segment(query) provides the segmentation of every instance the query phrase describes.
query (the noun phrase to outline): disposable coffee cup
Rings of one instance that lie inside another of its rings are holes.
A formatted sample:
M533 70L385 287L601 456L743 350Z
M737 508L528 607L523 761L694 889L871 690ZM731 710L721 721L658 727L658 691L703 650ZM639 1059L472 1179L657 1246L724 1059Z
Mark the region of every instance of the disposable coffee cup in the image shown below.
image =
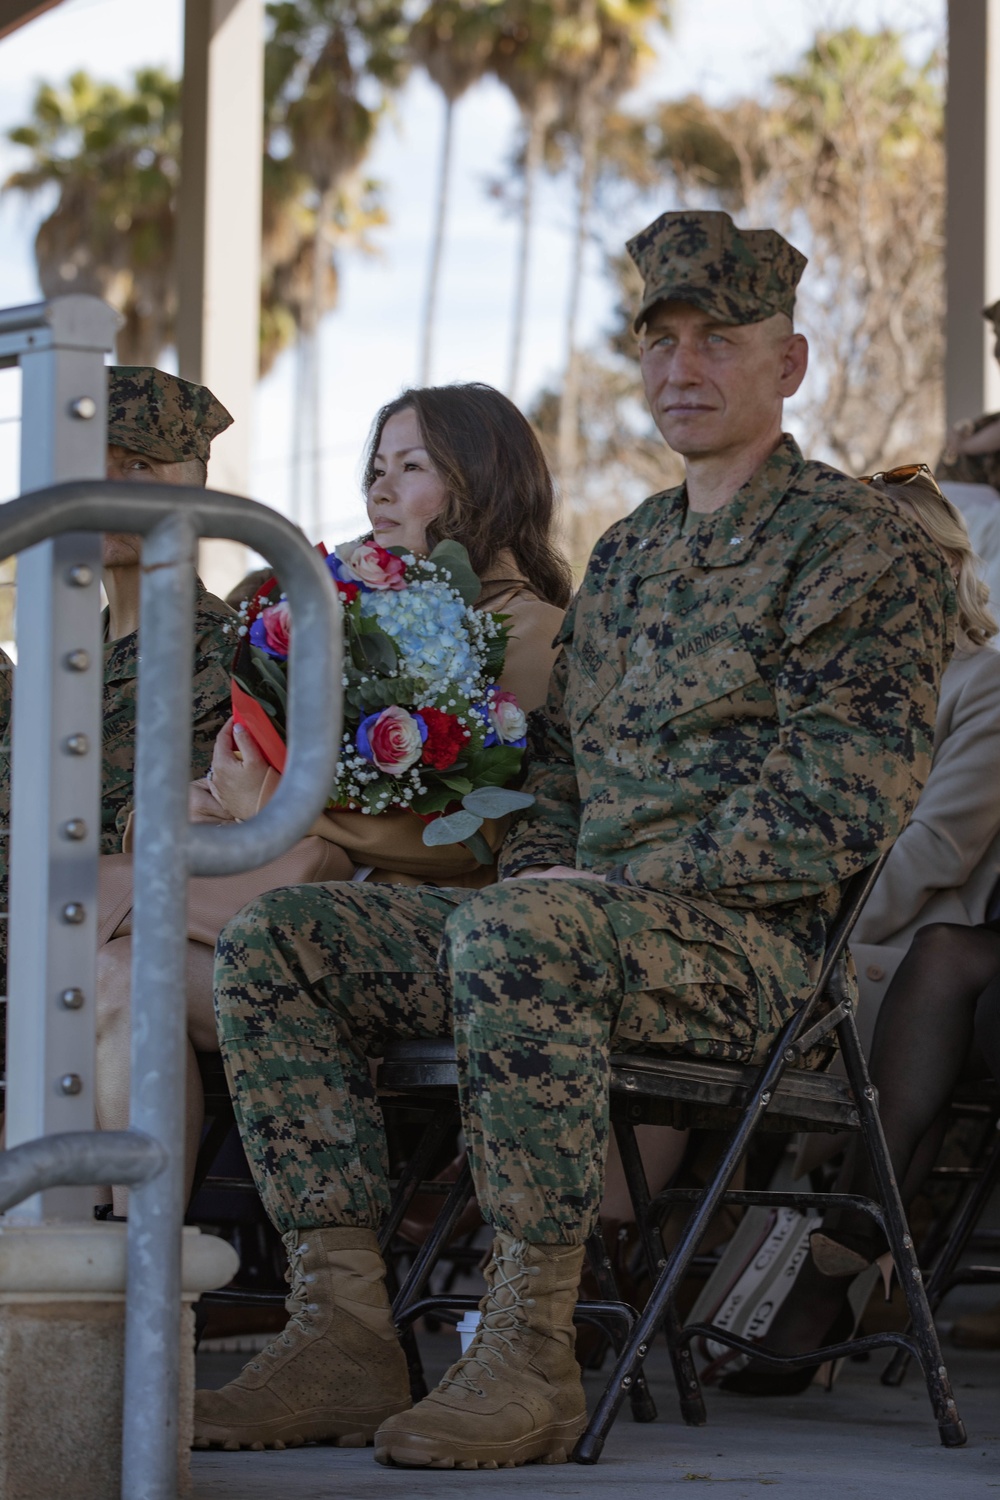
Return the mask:
M457 1330L461 1341L462 1355L466 1354L480 1323L481 1313L477 1310L466 1312L457 1325Z

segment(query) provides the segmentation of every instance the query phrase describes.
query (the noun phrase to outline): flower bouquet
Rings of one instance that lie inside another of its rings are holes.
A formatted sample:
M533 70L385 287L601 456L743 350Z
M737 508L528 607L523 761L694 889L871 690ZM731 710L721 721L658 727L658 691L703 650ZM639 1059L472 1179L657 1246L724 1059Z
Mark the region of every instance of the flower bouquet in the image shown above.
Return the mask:
M508 633L505 616L472 608L481 588L464 548L453 540L440 543L426 559L364 541L324 555L342 604L344 625L344 735L329 807L375 815L389 810L410 809L424 820L423 842L430 846L462 842L482 864L492 863L492 853L480 830L485 818L496 818L531 805L533 798L509 786L519 775L526 738L526 719L513 694L499 689ZM279 772L284 768L290 609L273 578L243 607L232 689L234 717L249 731L263 754Z

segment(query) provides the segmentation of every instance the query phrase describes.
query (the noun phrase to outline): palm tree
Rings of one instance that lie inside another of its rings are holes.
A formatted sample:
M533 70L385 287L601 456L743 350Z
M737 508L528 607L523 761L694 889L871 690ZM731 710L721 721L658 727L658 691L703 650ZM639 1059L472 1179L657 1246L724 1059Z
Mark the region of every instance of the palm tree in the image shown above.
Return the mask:
M30 151L29 166L10 175L2 188L32 196L51 186L60 190L57 205L38 230L35 247L40 284L46 297L81 291L105 298L123 314L124 322L118 336L118 356L124 363L153 363L173 335L176 299L173 271L176 189L179 178L180 92L178 83L156 68L137 70L130 88L98 83L82 70L73 74L63 89L42 83L33 100L31 122L10 131L8 139Z
M581 367L578 340L578 325L586 243L589 237L594 187L599 163L602 120L622 95L635 84L642 66L652 57L649 30L669 27L672 9L671 0L584 0L576 7L575 47L564 51L564 132L576 157L575 220L566 324L566 366L558 426L557 469L563 496L571 496L577 487L580 449L579 418Z
M496 22L503 0L431 0L409 34L412 55L442 92L445 108L439 162L435 218L423 311L419 379L422 385L430 381L432 349L449 195L455 104L486 71L496 39Z
M352 241L367 244L367 230L385 217L375 188L357 175L372 145L389 90L399 85L405 68L403 12L398 0L304 0L269 6L270 33L265 81L267 167L270 180L285 189L271 216L273 232L290 240L291 255L278 265L292 298L293 320L298 335L293 466L293 512L301 516L305 471L312 471L310 530L320 530L322 478L320 447L321 369L319 355L319 327L323 314L336 300L338 280L333 258L334 246ZM265 255L269 223L265 212Z
M516 399L522 353L536 181L544 159L547 136L558 118L560 106L559 45L565 34L565 21L558 4L548 0L506 0L499 18L499 30L489 67L512 94L521 112L523 133L521 156L522 186L516 276L506 388L511 400Z

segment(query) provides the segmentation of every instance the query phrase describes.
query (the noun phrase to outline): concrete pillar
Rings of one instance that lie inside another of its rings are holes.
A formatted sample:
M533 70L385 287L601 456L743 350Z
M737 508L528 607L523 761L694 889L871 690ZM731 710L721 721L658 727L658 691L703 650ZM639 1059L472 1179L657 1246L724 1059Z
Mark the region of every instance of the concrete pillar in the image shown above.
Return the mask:
M946 126L947 172L946 260L947 347L946 352L946 409L948 422L1000 409L1000 372L992 356L992 332L981 316L983 307L1000 297L1000 0L949 0L948 87Z
M77 1500L111 1500L121 1492L126 1260L126 1225L85 1225L0 1228L0 1492L5 1500L48 1500L65 1495ZM224 1240L187 1227L183 1232L183 1275L178 1442L179 1495L190 1493L189 1453L193 1426L194 1340L193 1304L200 1294L229 1282L239 1265L235 1250Z
M179 374L209 386L235 418L234 425L213 442L209 485L227 491L248 494L254 399L258 368L264 25L263 0L185 0L182 176L179 199L178 270L179 296L178 331ZM208 588L221 594L239 580L246 568L246 548L226 541L202 542L199 565Z

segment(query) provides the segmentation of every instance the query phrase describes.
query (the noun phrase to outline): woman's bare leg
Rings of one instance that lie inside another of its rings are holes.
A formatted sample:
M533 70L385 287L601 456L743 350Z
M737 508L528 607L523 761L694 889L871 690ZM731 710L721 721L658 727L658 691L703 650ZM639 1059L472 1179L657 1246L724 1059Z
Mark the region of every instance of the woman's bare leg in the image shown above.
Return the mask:
M635 1132L650 1191L650 1196L654 1196L664 1188L680 1167L688 1141L688 1131L658 1126L638 1125ZM634 1218L616 1138L612 1132L610 1140L606 1170L604 1195L600 1209L600 1219L629 1224Z
M98 1125L106 1130L127 1128L129 1118L131 937L123 937L107 943L98 954L96 1101ZM188 941L186 967L187 1041L185 1114L185 1190L190 1191L204 1117L204 1100L195 1052L218 1050L212 995L213 951L206 945ZM113 1190L114 1213L125 1214L128 1193L119 1187Z

